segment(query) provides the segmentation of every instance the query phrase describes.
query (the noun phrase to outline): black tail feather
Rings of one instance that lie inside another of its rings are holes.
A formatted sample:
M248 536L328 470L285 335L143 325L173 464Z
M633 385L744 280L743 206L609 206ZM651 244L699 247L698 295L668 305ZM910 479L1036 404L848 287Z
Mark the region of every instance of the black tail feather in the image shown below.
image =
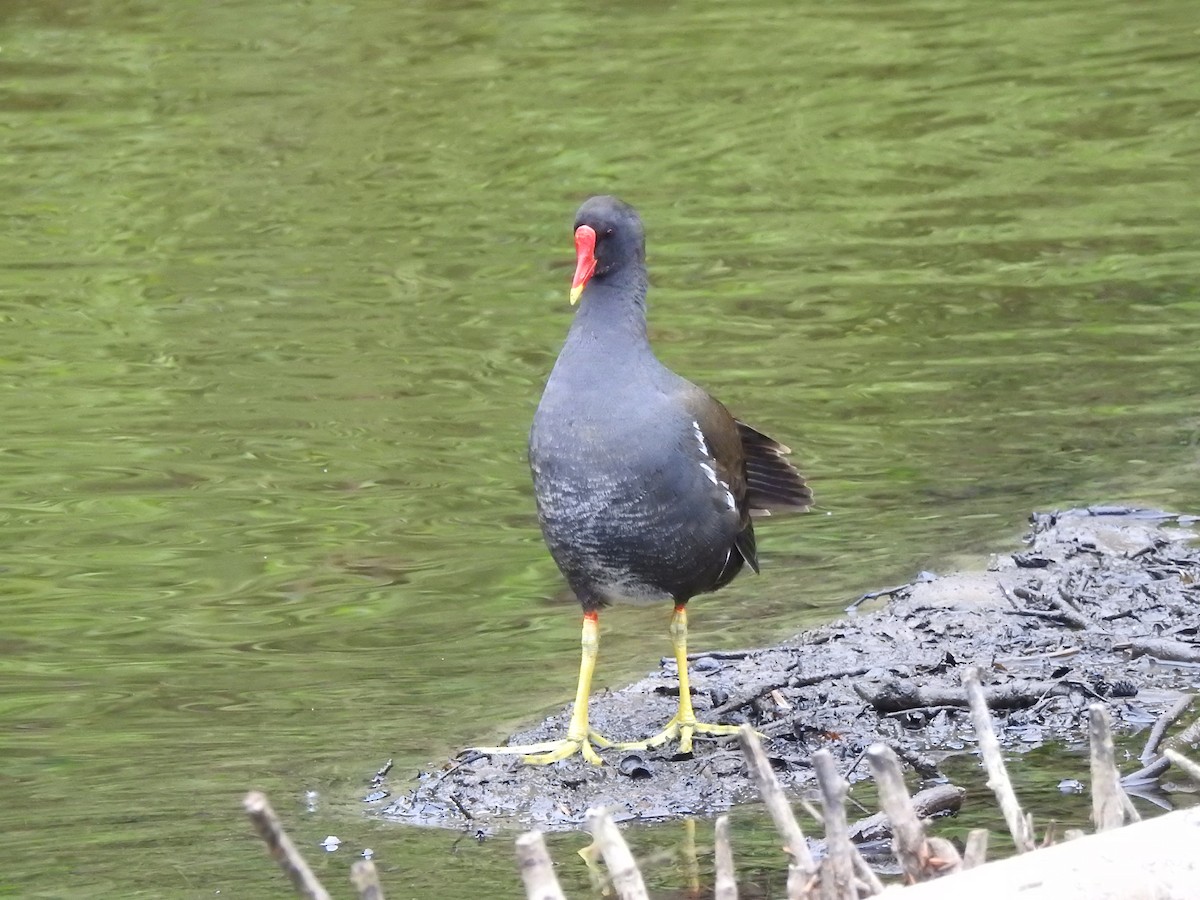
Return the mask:
M813 495L804 478L786 458L791 452L789 448L741 421L737 422L746 461L747 483L747 501L752 511L768 512L805 511L811 507Z

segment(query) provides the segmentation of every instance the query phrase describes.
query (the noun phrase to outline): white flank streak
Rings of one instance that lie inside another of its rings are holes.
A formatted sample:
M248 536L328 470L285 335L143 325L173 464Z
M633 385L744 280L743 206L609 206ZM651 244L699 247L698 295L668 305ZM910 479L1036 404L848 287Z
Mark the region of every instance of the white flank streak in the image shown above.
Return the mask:
M709 458L711 456L702 431L698 422L694 420L692 423L693 427L693 431L697 439L702 455Z
M736 502L734 498L727 482L721 481L719 485L725 489L725 498L728 508L732 510L736 508Z
M701 463L700 465L707 475L711 482L715 485L719 484L715 469L707 463Z

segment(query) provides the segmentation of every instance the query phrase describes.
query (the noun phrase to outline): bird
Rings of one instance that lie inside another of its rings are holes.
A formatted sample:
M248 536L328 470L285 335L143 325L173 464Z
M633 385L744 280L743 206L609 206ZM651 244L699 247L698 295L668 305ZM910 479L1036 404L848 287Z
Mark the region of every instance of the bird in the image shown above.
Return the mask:
M652 750L678 739L679 754L691 754L694 735L734 735L736 726L698 721L692 705L687 664L687 604L692 597L724 587L746 566L759 571L753 519L761 515L810 509L814 493L788 458L791 449L736 418L707 392L669 369L655 356L647 332L647 274L643 223L634 208L612 196L594 196L584 202L573 220L576 266L568 297L577 310L532 421L528 454L540 526L550 553L583 607L581 668L566 737L541 743L470 748L486 755L519 754L527 764L548 764L579 754L590 763L603 765L599 749ZM669 629L679 680L679 709L660 732L642 741L618 743L588 728L588 698L599 649L599 612L613 602L674 604Z

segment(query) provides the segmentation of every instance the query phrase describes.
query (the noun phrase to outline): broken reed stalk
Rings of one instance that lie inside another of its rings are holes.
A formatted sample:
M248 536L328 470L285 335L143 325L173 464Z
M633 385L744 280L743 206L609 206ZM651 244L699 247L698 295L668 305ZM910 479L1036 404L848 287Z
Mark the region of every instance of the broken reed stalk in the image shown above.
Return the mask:
M375 865L372 860L365 859L355 862L351 868L350 879L358 893L359 900L385 900L382 888Z
M838 771L832 755L828 750L822 749L811 755L823 804L826 849L827 855L821 867L821 895L836 900L859 900L854 877L854 852L849 836L845 802L849 787Z
M923 827L917 816L910 796L905 785L901 768L896 754L886 745L874 744L867 750L867 757L878 788L880 803L891 824L893 849L908 879L914 882L925 880L925 836Z
M817 869L803 833L793 814L789 804L754 731L747 724L739 727L738 738L747 760L750 772L766 807L784 841L784 850L790 857L787 881L787 895L790 900L800 900L815 877Z
M1092 821L1097 832L1119 827L1129 822L1140 821L1140 817L1120 784L1120 775L1115 762L1115 752L1109 717L1103 704L1095 703L1089 706L1090 765L1092 785Z
M968 666L963 675L963 684L966 689L976 736L988 775L988 786L996 795L1018 853L1028 852L1036 847L1031 820L1022 810L1004 765L998 740L995 733L980 681L978 668Z
M620 900L648 900L648 894L641 874L629 848L609 813L604 808L590 808L585 815L585 820L608 870L614 890Z
M515 849L520 875L524 884L528 900L565 900L565 896L557 879L554 868L541 832L534 830L520 835L515 842Z
M330 895L313 873L286 833L265 795L257 791L252 791L245 796L243 803L244 809L272 856L287 876L299 894L311 900L331 900Z
M988 830L984 828L977 828L969 831L962 857L962 869L967 870L982 865L986 860L987 849L989 834Z
M717 818L715 825L715 845L714 849L715 867L714 900L738 900L738 890L729 835L729 816L723 815Z

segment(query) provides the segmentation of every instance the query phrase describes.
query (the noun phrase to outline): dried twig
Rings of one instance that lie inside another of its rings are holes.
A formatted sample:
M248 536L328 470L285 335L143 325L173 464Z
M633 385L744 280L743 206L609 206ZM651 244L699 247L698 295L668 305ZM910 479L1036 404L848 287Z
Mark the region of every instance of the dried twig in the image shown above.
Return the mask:
M1023 853L1035 848L1035 841L1031 821L1022 810L1004 766L999 744L992 726L991 718L980 682L978 669L969 666L963 674L963 681L970 703L972 720L986 769L989 775L987 785L996 795L1018 852Z
M515 841L515 850L521 877L524 884L527 900L565 900L563 892L558 881L541 832L534 830L520 835Z
M715 820L715 871L714 900L738 900L738 891L729 836L729 817L724 815Z
M1115 753L1108 714L1104 706L1097 703L1089 707L1090 758L1092 785L1092 817L1094 826L1098 832L1122 826L1128 821L1140 821L1140 817L1122 788L1115 762Z
M309 868L307 864L286 833L265 795L257 791L252 791L245 796L243 803L246 812L272 856L290 880L298 893L310 900L330 900L330 895Z
M886 596L890 597L911 589L913 585L909 584L903 584L866 593L845 607L846 612L856 609L865 602L882 596Z
M591 808L586 813L585 820L610 874L612 884L620 900L648 900L646 888L641 874L629 848L609 813L604 808Z
M793 814L786 798L754 732L748 725L742 725L739 730L739 740L748 762L748 766L764 803L784 841L784 850L791 858L788 871L787 890L789 900L799 900L816 874L816 867L803 833Z
M384 900L384 895L375 865L372 860L364 859L355 862L351 868L350 878L358 893L359 900Z

